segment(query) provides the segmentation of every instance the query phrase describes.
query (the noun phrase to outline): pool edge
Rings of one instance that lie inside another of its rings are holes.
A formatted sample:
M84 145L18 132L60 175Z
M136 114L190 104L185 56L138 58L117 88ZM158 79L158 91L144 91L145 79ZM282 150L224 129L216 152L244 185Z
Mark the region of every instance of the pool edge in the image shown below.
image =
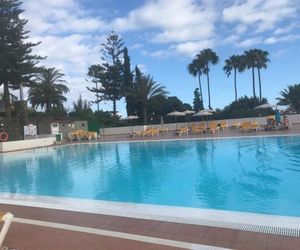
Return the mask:
M157 205L120 202L104 201L83 199L71 198L65 198L50 196L41 196L4 193L0 193L0 204L42 208L96 214L151 220L206 226L240 230L288 236L300 237L300 217L261 214L220 210L196 208L181 207Z

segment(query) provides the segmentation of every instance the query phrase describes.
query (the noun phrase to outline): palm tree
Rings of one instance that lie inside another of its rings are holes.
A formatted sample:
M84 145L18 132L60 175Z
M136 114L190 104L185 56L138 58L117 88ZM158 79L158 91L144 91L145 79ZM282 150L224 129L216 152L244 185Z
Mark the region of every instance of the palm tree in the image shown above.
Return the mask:
M261 80L260 69L264 68L265 70L267 67L267 63L271 61L268 58L269 53L260 49L255 49L256 61L256 65L258 74L259 84L259 97L261 101L262 99L262 95Z
M199 86L199 91L201 100L203 103L203 96L201 82L201 77L203 73L204 64L202 60L199 60L202 58L197 57L195 58L194 58L192 62L188 65L187 69L189 73L190 74L195 77L198 76Z
M203 72L207 77L208 92L209 104L209 108L212 109L211 107L210 88L210 81L209 77L210 65L215 65L219 62L219 58L217 54L213 50L209 48L210 49L205 49L200 52L197 56L198 60L202 61L204 65Z
M251 67L252 73L252 77L253 93L253 97L256 98L255 83L255 71L254 71L257 66L256 58L256 54L255 50L251 49L252 50L245 51L244 53L246 61L246 65L249 70Z
M40 73L36 74L34 84L30 87L28 100L29 100L34 108L41 106L42 110L45 106L46 113L50 113L53 107L62 107L63 103L67 101L66 96L65 98L64 94L70 91L67 86L62 83L67 82L63 78L65 75L58 70L54 68L43 68Z
M294 85L289 85L287 88L280 92L281 95L282 96L276 99L280 102L278 102L278 105L289 106L289 108L294 109L297 113L298 115L300 112L300 84L296 84Z
M237 71L240 72L244 71L245 69L245 60L243 55L233 55L226 59L225 61L225 65L223 68L224 71L227 76L229 77L233 70L234 76L234 81L235 97L235 101L237 101L237 85L236 76Z
M168 93L165 89L165 87L155 82L151 76L149 75L146 76L142 75L141 76L140 80L137 81L133 89L129 91L129 93L141 107L143 111L143 118L144 124L147 124L147 111L149 103L150 100L155 97L160 95L164 96Z

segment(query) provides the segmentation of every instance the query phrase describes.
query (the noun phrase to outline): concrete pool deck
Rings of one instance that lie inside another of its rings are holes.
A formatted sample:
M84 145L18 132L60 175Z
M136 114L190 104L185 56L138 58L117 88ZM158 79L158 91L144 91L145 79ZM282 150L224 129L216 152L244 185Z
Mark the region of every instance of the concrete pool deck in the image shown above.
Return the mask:
M12 212L16 218L5 240L4 245L21 250L25 249L71 249L150 249L217 249L221 248L238 249L299 249L300 243L300 237L296 237L226 228L209 225L192 224L187 221L162 221L158 217L146 218L137 218L124 214L116 214L94 213L90 211L71 211L54 208L35 207L29 203L25 205L18 196L19 204L11 204L3 202L0 206L0 210ZM216 134L190 135L179 137L171 133L157 137L131 138L127 135L102 136L98 142L133 141L147 140L176 139L217 138L232 137L288 135L300 135L300 124L295 124L292 130L284 131L262 131L251 133L242 133L238 131L229 129ZM253 223L261 223L261 217L252 217ZM296 220L294 224L300 226Z
M191 225L181 223L167 222L97 214L74 212L51 209L29 207L9 205L0 205L1 210L11 211L16 217L4 242L5 246L22 250L31 250L35 249L52 250L66 250L87 249L91 250L112 249L159 249L246 249L276 249L280 250L289 249L299 249L300 241L299 237L284 236L262 233L251 232L207 226Z

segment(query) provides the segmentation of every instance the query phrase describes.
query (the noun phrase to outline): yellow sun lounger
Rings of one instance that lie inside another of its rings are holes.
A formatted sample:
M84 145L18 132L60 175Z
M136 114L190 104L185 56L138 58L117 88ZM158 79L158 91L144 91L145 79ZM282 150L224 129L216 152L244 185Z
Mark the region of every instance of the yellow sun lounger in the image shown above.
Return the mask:
M184 134L188 135L189 131L189 128L185 127L181 128L180 128L175 132L178 136L182 136L180 135Z
M209 125L208 131L213 133L214 135L215 132L219 132L219 128L215 122L211 122Z
M3 212L0 211L0 221L4 223L2 228L0 232L0 247L1 247L6 235L11 224L13 219L13 215L11 213L7 213Z
M228 124L224 121L221 121L220 124L220 129L224 130L224 129L228 128Z
M97 139L97 132L92 132L81 130L76 130L78 131L71 132L68 134L69 138L71 141L75 139L78 140L86 139L90 140L93 139Z
M255 121L256 122L251 122L250 126L251 128L251 130L255 131L259 131L260 127L258 123Z
M247 132L251 130L251 123L249 122L243 122L240 127L240 131L243 132Z

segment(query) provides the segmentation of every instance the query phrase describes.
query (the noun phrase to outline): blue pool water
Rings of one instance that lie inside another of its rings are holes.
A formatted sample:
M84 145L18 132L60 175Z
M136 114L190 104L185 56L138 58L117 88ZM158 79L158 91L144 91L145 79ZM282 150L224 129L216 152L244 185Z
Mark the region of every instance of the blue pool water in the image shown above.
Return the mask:
M181 206L286 215L300 216L300 137L271 137L211 140L193 140L127 143L90 144L38 149L30 151L11 153L0 155L0 192L5 192L80 198L114 201Z

